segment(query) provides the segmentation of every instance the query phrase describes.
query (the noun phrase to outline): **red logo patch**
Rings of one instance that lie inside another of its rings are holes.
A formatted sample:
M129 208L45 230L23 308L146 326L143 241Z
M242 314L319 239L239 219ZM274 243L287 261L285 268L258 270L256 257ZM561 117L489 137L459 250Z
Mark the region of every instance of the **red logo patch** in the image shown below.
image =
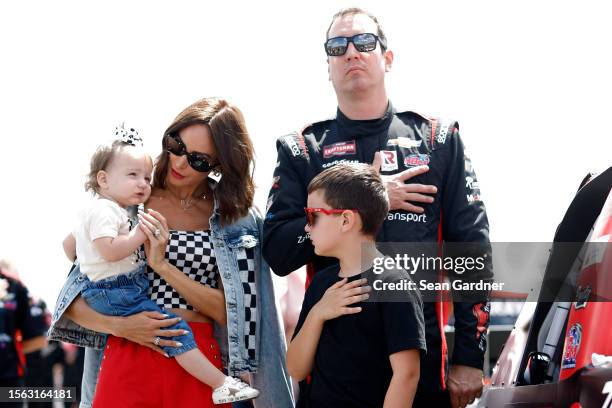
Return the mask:
M354 155L356 152L356 146L355 141L350 141L348 142L341 142L329 145L323 147L323 158L329 158L335 156Z
M409 167L417 166L428 165L430 160L429 155L425 154L414 154L407 156L404 160L404 164Z

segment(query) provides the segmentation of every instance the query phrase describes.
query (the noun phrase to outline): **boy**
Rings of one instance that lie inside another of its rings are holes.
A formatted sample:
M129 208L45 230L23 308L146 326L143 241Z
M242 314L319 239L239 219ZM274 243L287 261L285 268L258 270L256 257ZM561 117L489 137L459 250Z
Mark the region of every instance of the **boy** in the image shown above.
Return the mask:
M383 256L375 247L375 238L389 209L386 192L380 177L373 168L365 164L339 164L318 174L308 186L307 224L305 229L309 234L317 255L337 258L340 264L318 271L307 290L294 336L287 353L287 365L290 375L300 381L310 376L309 384L300 391L298 407L411 407L420 374L420 351L426 351L422 303L417 292L407 293L405 302L363 302L370 297L366 277L371 276L374 259ZM394 271L396 277L407 278L405 271Z

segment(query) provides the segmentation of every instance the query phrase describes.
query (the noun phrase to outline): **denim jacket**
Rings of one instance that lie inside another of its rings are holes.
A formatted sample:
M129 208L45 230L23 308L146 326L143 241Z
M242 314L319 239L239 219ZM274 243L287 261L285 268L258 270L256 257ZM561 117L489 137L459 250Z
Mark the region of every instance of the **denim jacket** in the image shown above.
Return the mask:
M291 383L285 364L286 346L283 327L277 307L270 270L261 253L262 219L255 209L250 209L249 214L230 225L221 226L217 205L210 219L211 238L226 299L227 325L222 327L215 322L215 336L219 342L229 375L236 375L243 372L251 373L251 385L260 390L261 394L254 402L255 407L293 407ZM57 301L48 335L50 339L72 343L77 345L99 349L104 347L106 335L84 328L64 316L64 312L83 289L88 278L80 272L77 265L70 273ZM256 351L255 355L248 355L245 332L246 317L244 300L245 274L239 272L239 261L244 258L245 250L254 250L254 263L249 263L249 268L254 268L255 277L257 314L255 334Z

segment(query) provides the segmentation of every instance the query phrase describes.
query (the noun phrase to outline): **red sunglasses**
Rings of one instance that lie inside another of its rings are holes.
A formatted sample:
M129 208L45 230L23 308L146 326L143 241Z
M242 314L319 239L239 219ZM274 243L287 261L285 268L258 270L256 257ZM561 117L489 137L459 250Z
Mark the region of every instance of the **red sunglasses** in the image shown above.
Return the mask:
M349 211L358 212L358 209L333 209L315 208L311 208L305 207L304 209L306 214L307 220L307 224L312 227L316 221L316 217L317 213L322 213L326 215L341 214L345 211Z

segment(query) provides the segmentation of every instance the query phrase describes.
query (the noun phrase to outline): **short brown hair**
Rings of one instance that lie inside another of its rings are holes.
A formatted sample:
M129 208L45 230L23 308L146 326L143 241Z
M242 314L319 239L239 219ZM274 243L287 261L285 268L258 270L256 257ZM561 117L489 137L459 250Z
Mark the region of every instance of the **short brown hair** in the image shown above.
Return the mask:
M196 124L206 125L209 129L216 149L222 177L214 191L214 196L218 201L222 225L231 223L241 217L246 216L253 203L255 187L253 180L254 164L254 149L246 127L242 112L235 106L220 98L204 98L197 101L186 108L178 115L164 133L164 137L173 134L177 134L183 129ZM168 151L163 151L156 159L153 180L153 187L164 189L169 165L169 155ZM207 182L206 178L203 183Z
M334 208L341 209L357 209L362 221L362 233L375 237L382 225L389 210L389 204L385 187L380 176L372 166L362 163L342 163L325 170L312 179L308 187L308 194L318 190L323 190L324 199L327 204Z
M326 32L326 39L329 39L329 34L332 26L335 21L340 18L347 16L359 14L363 14L367 16L374 21L377 27L377 35L380 39L381 49L384 53L387 47L382 44L387 44L387 40L382 26L375 15L361 8L355 7L350 8L344 8L338 11L332 18L332 20Z
M131 146L131 144L119 140L115 140L110 144L99 146L93 155L90 161L90 168L85 185L85 190L90 191L95 194L99 194L100 185L97 180L97 175L99 171L108 170L113 160L122 149L127 146Z

